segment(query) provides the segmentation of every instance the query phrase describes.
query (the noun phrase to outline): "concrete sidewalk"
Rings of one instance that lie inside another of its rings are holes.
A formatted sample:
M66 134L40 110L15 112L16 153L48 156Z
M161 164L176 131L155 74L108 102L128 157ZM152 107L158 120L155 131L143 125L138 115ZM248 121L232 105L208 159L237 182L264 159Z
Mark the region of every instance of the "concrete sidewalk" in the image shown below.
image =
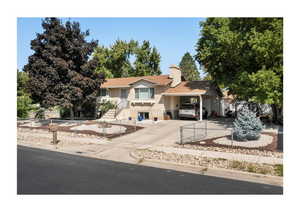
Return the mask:
M242 161L253 163L257 163L264 164L262 163L274 165L277 164L283 164L283 158L268 157L256 155L241 154L235 153L220 152L214 151L210 151L198 150L179 148L169 147L155 146L144 146L139 148L140 149L147 149L153 151L157 151L167 153L172 153L182 155L189 155L201 157L214 158L220 158L229 160Z

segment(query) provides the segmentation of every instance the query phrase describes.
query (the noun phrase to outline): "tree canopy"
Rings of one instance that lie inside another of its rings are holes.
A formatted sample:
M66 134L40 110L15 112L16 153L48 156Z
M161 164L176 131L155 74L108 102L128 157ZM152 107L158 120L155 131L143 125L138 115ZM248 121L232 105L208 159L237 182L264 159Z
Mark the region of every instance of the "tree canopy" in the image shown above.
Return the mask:
M85 39L89 35L89 31L82 32L78 22L72 22L68 21L64 24L57 18L47 18L42 21L43 33L36 33L36 38L31 41L31 49L35 52L28 58L28 64L24 66L24 71L29 75L28 87L32 98L42 106L46 108L54 106L62 106L73 110L87 102L95 100L105 76L94 71L98 64L98 60L90 59L90 56L99 42L94 40L89 42Z
M234 94L241 100L251 101L261 103L271 104L281 108L283 103L283 18L209 18L205 21L200 23L201 29L201 33L197 45L197 50L196 60L200 63L204 65L206 71L218 84L222 84L229 89L230 93Z
M191 56L189 52L186 52L182 58L180 63L179 66L183 75L184 76L186 80L200 80L200 76L196 65L195 62L195 61L192 56Z
M157 75L161 74L159 63L160 65L160 55L155 47L151 47L150 42L145 40L141 45L136 41L132 40L128 42L120 40L116 40L114 44L107 48L103 46L98 46L93 53L93 57L98 60L99 63L96 69L96 73L104 73L107 78L126 77L136 76ZM131 61L132 57L135 60Z

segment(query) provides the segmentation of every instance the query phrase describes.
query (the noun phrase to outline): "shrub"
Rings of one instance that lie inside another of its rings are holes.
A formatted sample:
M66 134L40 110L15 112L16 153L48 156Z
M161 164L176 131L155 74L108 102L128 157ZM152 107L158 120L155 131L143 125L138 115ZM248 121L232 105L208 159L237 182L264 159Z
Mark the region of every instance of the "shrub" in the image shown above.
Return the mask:
M29 113L32 109L31 102L32 104L32 102L31 98L27 95L21 95L23 96L18 96L17 99L17 117L20 118L27 118L29 114Z
M98 111L102 112L101 113L101 114L105 114L108 110L112 109L116 109L116 107L117 107L115 103L109 100L103 100L99 103L98 107Z
M60 118L69 118L71 113L70 114L70 109L68 108L61 107L59 111L60 113Z
M234 125L233 136L235 140L243 141L248 140L257 140L260 136L260 134L263 128L263 126L259 118L256 117L256 114L251 111L246 107L243 107L239 112L237 117L234 122Z
M45 119L45 113L46 109L41 107L42 108L40 108L36 111L35 118L38 119Z
M275 167L275 173L279 176L283 176L283 165L281 164L276 164Z

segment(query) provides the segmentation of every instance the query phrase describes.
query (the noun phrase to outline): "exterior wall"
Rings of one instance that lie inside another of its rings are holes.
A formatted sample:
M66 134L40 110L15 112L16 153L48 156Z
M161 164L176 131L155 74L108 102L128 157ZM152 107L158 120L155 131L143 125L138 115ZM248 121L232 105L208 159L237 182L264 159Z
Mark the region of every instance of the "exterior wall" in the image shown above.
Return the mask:
M160 120L164 120L164 115L168 112L172 113L172 118L177 118L180 105L180 96L162 96L162 94L170 87L166 86L156 86L156 85L146 81L140 81L135 83L132 87L128 88L128 97L127 99L129 103L127 108L122 109L117 116L118 119L127 119L130 117L133 119L137 119L139 112L149 112L149 119L154 119L155 116ZM201 107L205 107L208 112L209 116L214 109L219 115L224 115L224 107L222 103L221 99L217 98L217 92L211 90L206 93L206 95L202 95L203 102ZM145 87L153 87L155 91L154 98L148 101L140 101L135 99L135 88L142 88ZM117 104L121 102L121 88L110 88L108 94L109 92L109 99L113 101Z
M137 117L139 112L149 112L149 119L154 119L154 117L156 117L160 120L164 119L165 110L166 110L164 102L164 98L161 94L168 88L164 86L155 86L154 89L154 96L153 103L137 103L139 102L133 103L132 100L135 100L135 92L134 88L139 87L142 85L140 84L136 86L131 88L129 92L128 98L129 102L130 116L134 119L138 118Z
M178 85L181 81L182 73L179 68L174 67L170 67L170 78L172 78L173 79L171 85L171 87L174 87Z
M164 115L166 110L164 102L164 98L161 94L169 87L163 86L156 86L151 83L144 81L142 81L137 83L133 86L129 88L128 89L128 97L127 99L129 103L127 108L122 109L118 115L117 116L118 119L127 119L130 117L133 119L137 119L138 113L141 112L149 112L149 119L154 119L154 117L156 117L160 120L164 119ZM154 87L154 97L153 102L149 103L135 102L132 101L136 101L135 96L135 88L141 88L143 87ZM102 97L99 99L108 99L116 103L117 104L121 102L121 88L110 88L108 94L109 92L109 97ZM175 102L177 101L173 100L172 104L177 103Z

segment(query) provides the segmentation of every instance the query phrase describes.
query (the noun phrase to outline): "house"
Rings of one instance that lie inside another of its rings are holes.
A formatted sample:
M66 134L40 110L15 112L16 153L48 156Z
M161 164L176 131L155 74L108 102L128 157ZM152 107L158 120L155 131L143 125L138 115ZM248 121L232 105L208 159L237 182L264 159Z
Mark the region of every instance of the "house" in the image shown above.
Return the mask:
M178 118L179 109L182 103L191 102L196 102L199 106L200 110L200 114L202 114L202 108L205 108L210 115L214 111L223 116L224 110L222 104L222 93L220 89L210 81L186 81L183 76L179 68L175 65L171 65L169 71L169 75L149 76L107 79L105 83L103 83L98 101L102 101L103 99L112 101L117 105L117 109L111 110L104 115L103 119L111 119L115 118L120 119L127 119L130 117L135 120L138 116L143 116L144 118L153 120L155 117L159 120L163 119L168 115L173 119ZM202 120L202 115L199 119Z

